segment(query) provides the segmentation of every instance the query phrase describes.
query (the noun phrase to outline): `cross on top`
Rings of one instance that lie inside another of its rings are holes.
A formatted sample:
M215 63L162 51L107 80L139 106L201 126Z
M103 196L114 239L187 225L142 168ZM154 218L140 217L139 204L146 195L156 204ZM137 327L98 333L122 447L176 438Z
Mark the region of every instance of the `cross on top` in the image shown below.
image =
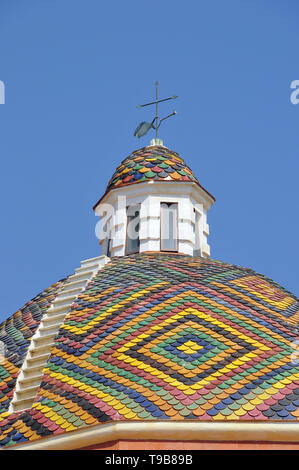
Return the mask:
M138 105L137 108L140 108L151 105L156 105L156 115L152 121L151 123L146 122L144 121L139 124L136 129L133 135L139 138L143 136L152 128L155 130L156 134L156 140L158 137L158 130L162 122L163 121L172 116L178 113L175 111L163 118L159 118L158 111L158 103L178 98L178 96L174 95L170 97L163 99L159 100L158 97L158 87L159 85L158 80L155 84L156 90L156 100L152 102Z

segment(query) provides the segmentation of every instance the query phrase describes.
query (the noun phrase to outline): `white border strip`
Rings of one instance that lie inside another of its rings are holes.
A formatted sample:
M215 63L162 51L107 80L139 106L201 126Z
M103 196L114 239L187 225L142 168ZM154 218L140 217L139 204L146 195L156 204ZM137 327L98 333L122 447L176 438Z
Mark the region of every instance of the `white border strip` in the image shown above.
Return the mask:
M121 439L130 440L145 440L204 441L233 441L270 442L299 443L299 422L293 422L227 422L198 422L190 421L186 422L170 421L120 421L79 428L78 430L14 446L7 448L13 450L72 450Z

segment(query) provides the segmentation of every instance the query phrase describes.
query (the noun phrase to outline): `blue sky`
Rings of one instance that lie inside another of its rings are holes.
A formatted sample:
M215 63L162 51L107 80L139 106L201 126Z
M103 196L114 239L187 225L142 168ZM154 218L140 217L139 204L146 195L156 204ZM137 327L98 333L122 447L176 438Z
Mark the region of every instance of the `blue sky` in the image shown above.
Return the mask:
M0 106L1 204L1 225L0 242L1 270L0 320L4 319L45 288L74 271L83 259L96 256L100 251L94 231L96 219L91 208L105 190L108 180L121 160L135 150L148 144L151 136L136 139L132 134L140 120L151 120L153 109L136 110L136 105L154 98L154 82L159 79L161 97L177 94L180 99L163 104L165 114L177 109L178 115L164 123L160 133L165 145L179 153L194 171L202 185L217 198L209 214L211 257L253 269L271 278L298 296L298 189L299 105L290 104L291 82L299 78L298 55L298 2L294 0L213 0L164 1L118 0L107 2L99 0L0 0L0 79L5 83L6 103Z

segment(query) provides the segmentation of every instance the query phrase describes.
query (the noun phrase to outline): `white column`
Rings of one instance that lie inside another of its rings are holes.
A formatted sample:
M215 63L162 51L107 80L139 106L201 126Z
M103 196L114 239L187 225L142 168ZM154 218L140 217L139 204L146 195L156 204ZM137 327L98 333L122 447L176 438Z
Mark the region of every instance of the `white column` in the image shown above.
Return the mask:
M154 196L149 196L141 203L141 212L140 216L141 220L140 235L140 252L151 251L160 251L160 201L158 197Z
M184 197L180 196L178 202L178 252L186 254L193 255L194 238L193 227L192 223L194 215L193 214L193 206L191 202L189 197Z

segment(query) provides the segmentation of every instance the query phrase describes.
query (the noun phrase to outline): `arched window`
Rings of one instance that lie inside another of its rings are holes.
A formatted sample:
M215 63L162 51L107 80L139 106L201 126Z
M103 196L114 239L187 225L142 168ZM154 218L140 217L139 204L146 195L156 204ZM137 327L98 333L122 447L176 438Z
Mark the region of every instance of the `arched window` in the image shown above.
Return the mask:
M126 245L126 254L131 254L139 252L140 241L139 237L140 221L140 204L135 205L127 207L127 222Z
M111 247L112 243L111 234L111 230L109 233L107 247L107 256L110 257L111 257Z
M111 247L112 243L111 236L111 231L110 227L108 232L108 222L106 222L102 229L103 233L103 234L107 234L106 255L107 254L108 257L111 257ZM111 219L109 223L110 225L111 223Z
M166 203L162 202L161 205L161 251L171 251L178 252L178 203Z

